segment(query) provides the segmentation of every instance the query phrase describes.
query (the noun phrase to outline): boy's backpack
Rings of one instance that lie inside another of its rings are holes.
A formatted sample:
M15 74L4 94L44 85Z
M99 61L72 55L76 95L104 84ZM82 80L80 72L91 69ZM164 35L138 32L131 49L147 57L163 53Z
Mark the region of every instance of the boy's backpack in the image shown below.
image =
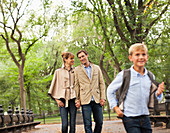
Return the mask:
M131 74L130 69L125 69L123 75L123 81L121 86L118 90L117 93L118 105L117 106L121 108L123 111L123 105L121 105L125 99L127 94L130 82L130 78ZM149 71L148 70L148 75L152 83L154 83L158 88L159 83L154 80L153 78L153 74ZM150 94L151 96L156 90Z

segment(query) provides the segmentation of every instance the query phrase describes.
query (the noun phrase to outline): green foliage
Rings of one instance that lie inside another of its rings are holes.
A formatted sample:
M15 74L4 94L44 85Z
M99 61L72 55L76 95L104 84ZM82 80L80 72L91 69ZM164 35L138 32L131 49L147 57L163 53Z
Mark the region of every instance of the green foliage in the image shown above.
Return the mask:
M133 19L129 19L129 24L133 30L138 28L141 21L142 25L141 33L135 35L132 41L131 36L127 29L122 16L118 1L115 1L116 11L118 18L119 25L126 38L130 43L123 41L116 30L113 16L113 12L107 1L100 1L90 0L85 3L81 1L73 1L72 6L72 10L64 9L64 6L56 7L49 1L44 1L44 7L40 9L26 10L27 18L23 20L19 27L23 32L22 45L23 51L26 52L27 47L36 40L38 36L44 34L45 38L41 41L36 42L29 50L26 56L26 59L24 73L25 86L26 92L30 89L30 102L27 94L27 108L29 108L29 102L34 113L54 113L58 108L55 101L52 100L47 94L53 77L54 71L62 66L63 62L62 63L61 53L65 51L71 51L75 56L75 63L74 68L80 64L80 60L76 57L76 53L81 49L85 49L88 53L90 61L99 65L102 53L104 55L103 66L111 80L115 77L114 72L119 73L118 69L114 69L116 65L115 59L117 59L121 69L129 68L132 64L128 59L128 49L131 44L139 41L136 39L145 35L144 32L149 25L148 25L156 16L164 8L167 3L161 0L159 0L160 7L156 4L154 4L152 9L148 8L145 14L137 9L137 1L133 1L133 10L137 16L135 22ZM169 53L170 49L169 28L170 21L168 13L165 13L152 27L147 35L144 39L148 47L149 60L146 66L149 70L153 72L157 81L169 83L170 81L169 77L170 73L169 71L170 61ZM1 103L6 110L10 102L14 106L19 106L20 101L19 94L18 71L17 67L16 67L6 49L5 43L1 38L0 40L0 96L1 100L0 105ZM19 61L17 45L11 40L9 40L12 51ZM129 13L130 9L125 6L126 3L121 2L127 18L132 18L132 13ZM115 56L111 55L111 50L112 50ZM14 8L17 5L13 4ZM2 34L1 30L0 34Z

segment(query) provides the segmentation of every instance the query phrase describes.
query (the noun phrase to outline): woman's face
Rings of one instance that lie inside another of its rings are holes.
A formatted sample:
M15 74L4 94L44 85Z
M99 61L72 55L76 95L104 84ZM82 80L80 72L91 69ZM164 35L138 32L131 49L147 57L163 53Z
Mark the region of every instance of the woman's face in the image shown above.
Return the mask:
M70 56L67 60L66 58L65 61L66 64L71 66L74 65L74 57Z

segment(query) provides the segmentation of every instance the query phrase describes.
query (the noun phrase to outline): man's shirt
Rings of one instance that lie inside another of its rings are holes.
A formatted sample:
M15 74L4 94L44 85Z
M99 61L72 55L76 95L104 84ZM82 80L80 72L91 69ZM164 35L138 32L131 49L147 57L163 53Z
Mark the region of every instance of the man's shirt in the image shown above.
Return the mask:
M91 64L90 62L89 67L87 67L83 65L85 69L89 79L91 80ZM94 101L93 95L91 101Z
M123 108L124 106L124 112L123 112L125 116L136 116L145 115L149 115L148 105L150 92L151 82L151 81L147 73L146 67L143 76L139 73L133 69L133 66L130 68L131 76L129 87L124 103ZM109 86L107 90L107 97L111 108L113 108L117 105L117 101L115 93L119 89L122 84L123 80L123 71L121 71L112 82ZM156 96L159 101L161 101L163 97L163 94L162 94L158 97ZM157 92L156 90L155 94L155 96Z
M90 63L89 67L87 67L83 65L89 78L91 81L91 65Z

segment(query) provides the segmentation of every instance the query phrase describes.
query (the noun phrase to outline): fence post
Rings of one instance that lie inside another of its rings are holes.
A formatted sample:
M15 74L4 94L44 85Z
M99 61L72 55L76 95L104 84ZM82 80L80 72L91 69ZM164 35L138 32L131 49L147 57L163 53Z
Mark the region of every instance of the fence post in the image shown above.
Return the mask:
M1 122L0 127L4 127L4 115L2 105L0 105L0 114Z
M168 109L170 105L170 97L169 90L166 90L165 99L165 105L166 111L166 115L170 115L170 111Z
M108 110L109 116L109 121L110 119L110 107Z
M165 99L165 103L166 115L170 115L170 95L169 90L166 90ZM170 128L170 118L168 118L168 122L169 121L166 125L166 128Z
M8 126L12 126L13 124L13 116L11 106L9 106L7 112L10 118L10 124L9 122Z
M21 114L23 118L23 122L21 123L25 123L25 112L23 108L21 110Z
M19 121L15 123L17 124L20 124L20 117L18 107L16 107L16 111L15 112L18 120Z
M43 115L44 123L45 125L45 113L43 111Z
M30 118L29 111L27 108L26 113L28 120L27 122L30 122Z
M34 118L32 108L29 112L31 119L32 117L31 122L35 121L34 120Z

